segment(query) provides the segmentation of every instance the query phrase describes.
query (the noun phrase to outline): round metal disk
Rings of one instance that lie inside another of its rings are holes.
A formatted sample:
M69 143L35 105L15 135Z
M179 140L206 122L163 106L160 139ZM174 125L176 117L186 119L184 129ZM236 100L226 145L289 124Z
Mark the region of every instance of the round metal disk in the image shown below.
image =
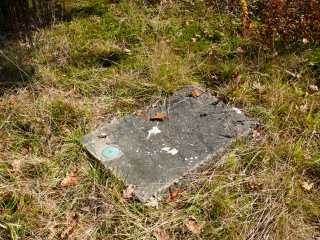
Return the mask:
M103 157L111 159L116 157L119 153L120 152L119 148L112 146L110 147L106 147L108 148L103 149L102 154Z

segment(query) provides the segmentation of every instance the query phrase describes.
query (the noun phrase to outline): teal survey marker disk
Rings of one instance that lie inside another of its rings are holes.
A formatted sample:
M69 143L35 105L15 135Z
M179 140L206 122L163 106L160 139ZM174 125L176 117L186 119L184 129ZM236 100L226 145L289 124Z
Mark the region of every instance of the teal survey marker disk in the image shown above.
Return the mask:
M106 158L111 159L116 158L114 157L118 156L119 152L120 152L119 148L112 146L110 147L105 147L107 148L103 149L102 154L102 156Z

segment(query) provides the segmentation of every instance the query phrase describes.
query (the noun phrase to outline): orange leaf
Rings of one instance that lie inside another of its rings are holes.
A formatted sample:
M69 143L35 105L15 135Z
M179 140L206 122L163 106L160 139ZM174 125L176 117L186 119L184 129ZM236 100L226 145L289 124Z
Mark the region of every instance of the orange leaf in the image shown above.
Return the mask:
M170 187L169 190L169 195L166 201L166 203L168 203L176 200L177 197L182 190L181 188L175 188L174 192L173 193Z
M84 179L86 177L84 176L77 177L77 175L76 177L78 169L74 167L71 169L71 173L66 175L66 176L61 183L61 187L69 186L69 185L73 184L78 180Z
M26 155L28 153L28 149L26 148L24 148L21 152L22 155Z
M166 116L161 113L158 113L154 115L151 119L152 120L162 120L166 118L167 118L167 114Z
M197 91L198 90L194 90L188 95L193 97L196 98L202 95L202 93Z
M243 53L244 51L241 47L237 47L239 48L236 48L234 52L237 53Z
M12 171L15 172L20 172L20 160L14 160L11 165L12 165Z
M194 216L190 216L188 222L189 223L186 223L187 228L193 233L196 234L200 234L202 231L202 229L204 225L204 223L198 223L196 222L196 218Z
M309 191L313 188L314 184L313 183L309 184L308 182L303 182L302 186L304 189Z
M164 231L158 228L154 233L153 231L153 236L158 240L167 240L169 239L168 232L169 231Z
M65 96L74 95L76 92L76 87L75 86L69 90L65 95Z
M140 111L136 113L137 116L141 116L141 117L146 115L146 113L141 111Z
M129 184L127 188L123 191L122 195L123 199L120 200L123 202L124 202L128 200L129 199L135 198L134 197L134 193L138 186L137 185Z

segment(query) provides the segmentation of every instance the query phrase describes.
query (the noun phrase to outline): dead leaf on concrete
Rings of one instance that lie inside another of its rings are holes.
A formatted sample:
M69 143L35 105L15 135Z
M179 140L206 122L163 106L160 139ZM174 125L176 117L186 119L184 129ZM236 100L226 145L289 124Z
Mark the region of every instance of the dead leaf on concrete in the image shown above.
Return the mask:
M166 231L164 231L158 228L154 233L153 231L153 236L158 240L168 240L169 238L167 229Z
M69 186L69 185L73 184L78 180L84 179L85 177L86 176L81 176L77 177L77 175L76 177L78 169L76 167L72 167L74 168L71 168L71 172L70 174L66 174L66 176L61 183L61 187Z
M204 225L204 223L198 223L196 222L196 218L193 216L189 216L188 223L186 223L187 228L193 233L196 234L200 234L202 231L202 229Z
M163 120L167 118L168 116L169 115L164 115L161 113L157 113L152 117L151 116L150 120Z
M125 202L130 199L134 198L134 193L138 186L133 184L129 184L127 188L124 191L123 189L122 197L124 197L120 200L123 202Z
M170 187L169 189L169 195L167 199L166 198L166 203L168 203L176 200L177 197L182 190L181 188L175 188L174 192L173 193Z
M18 173L16 172L20 172L20 165L21 161L19 160L14 160L11 165L12 165L12 171Z
M135 114L138 116L145 116L147 114L145 112L141 111L140 111Z
M314 184L312 182L311 184L307 182L303 182L302 186L304 189L309 191L313 188Z
M196 98L202 95L202 93L197 91L198 90L194 90L188 95L193 97Z

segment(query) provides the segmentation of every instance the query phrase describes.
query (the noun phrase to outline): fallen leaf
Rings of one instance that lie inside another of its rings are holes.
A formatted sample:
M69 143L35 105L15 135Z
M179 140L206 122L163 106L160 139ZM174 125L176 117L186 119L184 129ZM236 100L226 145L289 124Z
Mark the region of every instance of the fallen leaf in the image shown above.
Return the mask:
M198 40L195 38L191 38L191 42L194 43Z
M20 172L20 165L21 161L19 160L14 160L11 165L12 165L12 171L15 172Z
M157 199L152 197L151 196L150 200L146 205L150 207L155 207L156 209L159 205L159 203Z
M75 167L73 167L70 174L66 174L66 176L61 183L61 187L69 186L69 185L73 184L78 180L84 179L85 177L86 176L81 176L77 177L77 175L76 177L78 169Z
M125 47L123 51L129 55L132 55L131 50L126 48Z
M239 48L236 48L234 52L237 53L243 53L244 51L241 47L237 47Z
M136 113L137 116L141 116L141 117L146 115L146 113L141 111L140 111Z
M186 225L187 227L192 233L196 234L200 234L202 231L202 229L204 225L204 223L198 223L196 222L196 218L193 216L189 216L188 224L187 222Z
M175 188L174 192L173 193L170 187L169 188L169 195L167 199L166 198L166 203L168 203L176 200L177 197L182 190L181 188Z
M134 197L134 193L138 186L133 184L129 184L127 188L124 191L123 189L122 197L124 197L120 200L123 202L125 202L129 199L135 198Z
M174 50L179 51L183 50L182 49L178 47L175 47Z
M262 190L263 188L263 184L257 184L251 181L253 179L250 177L248 177L244 179L248 186L251 190Z
M153 104L152 107L152 108L156 108L157 106L157 104Z
M314 184L315 183L311 183L311 184L307 182L303 182L302 186L304 189L309 191L313 188Z
M302 39L304 40L302 40L304 44L308 43L309 42L308 39L304 38Z
M22 155L26 155L28 153L28 149L27 148L23 148L21 152Z
M168 115L166 115L166 116L161 113L156 113L152 118L151 116L150 120L165 120L163 119L167 118Z
M81 208L79 209L86 212L90 212L91 209L90 206L86 206Z
M240 74L239 71L235 70L231 72L231 76L234 78L237 78L239 75Z
M170 39L166 40L165 42L168 44L172 43L172 40Z
M213 51L218 51L219 49L219 47L215 44L213 44L211 48Z
M255 81L253 84L253 86L254 88L259 90L262 91L265 89L265 86L260 84L261 83L259 83Z
M198 90L194 90L188 95L193 97L196 98L202 95L202 93L197 91Z
M236 180L235 173L235 172L233 169L230 171L230 175L228 177L229 180L234 181Z
M203 32L206 33L208 33L208 31L209 33L208 28L204 28Z
M34 102L35 100L31 93L29 93L28 96L31 101Z
M319 88L318 90L318 86L314 85L309 85L310 91L311 89L310 93L312 94L316 92L318 92Z
M158 228L154 233L153 231L153 236L158 240L167 240L169 239L168 232L169 231L164 231Z
M76 86L75 86L69 90L65 95L65 96L74 95L76 92Z
M79 215L75 212L71 212L66 216L66 220L62 221L62 225L63 224L67 226L68 226L61 234L61 238L63 239L67 234L69 239L71 237L77 235L77 225L76 227L78 220Z
M203 36L196 34L195 33L195 37L200 38Z

